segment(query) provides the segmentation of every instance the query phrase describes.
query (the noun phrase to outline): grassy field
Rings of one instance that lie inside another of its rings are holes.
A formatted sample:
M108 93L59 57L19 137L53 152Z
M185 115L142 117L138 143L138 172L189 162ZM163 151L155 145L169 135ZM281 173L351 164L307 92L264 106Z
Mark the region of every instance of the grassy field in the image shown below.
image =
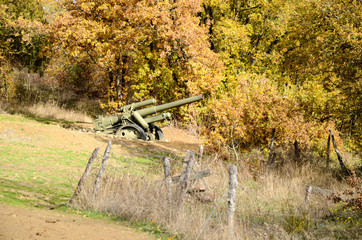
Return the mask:
M62 122L5 114L0 114L0 203L15 205L52 209L100 218L109 218L122 221L139 229L151 232L161 239L222 239L227 238L226 210L227 206L226 192L228 184L227 164L205 157L204 162L212 171L212 176L206 179L210 190L211 202L203 203L192 197L187 198L184 210L180 212L174 204L169 208L162 183L162 156L172 156L173 175L180 173L182 168L182 151L175 151L173 143L145 143L141 141L131 141L112 139L112 152L100 196L96 201L91 198L94 176L100 165L99 160L94 164L91 180L78 202L70 208L67 204L94 148L101 147L98 158L101 158L109 139L103 136L77 131L71 131L61 127ZM244 162L262 161L263 155L257 151L239 156L241 160L238 165L238 189L236 213L236 227L237 239L359 239L361 231L361 209L355 210L343 203L335 203L322 196L312 194L309 205L304 203L305 187L311 185L329 189L335 193L353 189L343 180L337 176L335 171L327 172L318 164L307 164L299 167L288 166L270 171L251 171L245 167ZM351 158L350 163L357 167L360 163L358 158ZM337 163L334 158L333 167L338 168ZM184 147L196 147L185 143Z
M23 204L33 206L44 205L54 205L65 204L67 198L71 194L72 188L71 180L81 167L87 154L83 151L76 151L54 146L53 140L48 140L46 136L37 133L36 129L43 128L41 124L21 117L8 115L0 115L0 129L1 133L0 138L0 158L1 170L0 174L1 186L0 185L1 196L0 201L4 203L13 204ZM49 131L51 126L45 126Z
M50 209L56 209L61 211L85 215L97 218L109 218L109 214L93 211L89 209L77 209L67 205L84 170L88 160L95 147L100 147L99 156L101 158L108 139L91 134L68 130L60 127L63 122L49 121L8 114L0 114L0 203L12 205ZM109 172L120 172L131 171L135 176L145 172L156 172L160 162L157 153L152 157L148 157L150 151L142 152L133 148L121 148L119 144L113 144ZM125 224L151 232L158 232L157 228L150 227L151 223L131 222L129 221ZM93 167L94 171L99 168L100 163L96 162ZM163 236L161 232L155 236ZM132 164L132 170L128 169Z

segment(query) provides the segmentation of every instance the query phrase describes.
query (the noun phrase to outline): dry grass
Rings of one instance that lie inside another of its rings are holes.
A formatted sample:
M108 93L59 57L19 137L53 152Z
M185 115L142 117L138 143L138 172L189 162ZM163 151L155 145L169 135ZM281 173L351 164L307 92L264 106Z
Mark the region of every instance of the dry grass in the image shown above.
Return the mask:
M54 104L48 103L44 104L37 104L26 108L27 111L34 115L42 118L59 120L63 120L73 122L92 122L92 118L87 115L88 114L77 112L77 111L65 109L58 106Z
M247 168L241 162L238 167L238 177L237 204L235 225L236 239L333 239L354 237L358 232L358 227L346 230L329 220L332 214L331 210L338 207L324 196L313 195L308 205L304 203L306 186L312 185L337 191L344 188L345 184L336 180L332 174L320 170L314 165L305 165L297 167L291 165L275 170L261 171L257 174ZM109 174L104 178L102 191L96 200L92 195L92 183L83 193L76 206L80 208L90 208L134 221L143 221L156 222L181 239L228 239L227 222L227 197L228 175L227 167L219 161L213 161L207 165L212 169L213 176L206 178L211 191L206 193L214 201L206 203L194 197L188 196L184 207L180 209L177 203L177 190L175 185L172 204L168 204L165 187L162 181L155 181L153 176L147 176L137 177L128 173L121 174L117 173ZM162 178L162 173L160 168L160 178Z

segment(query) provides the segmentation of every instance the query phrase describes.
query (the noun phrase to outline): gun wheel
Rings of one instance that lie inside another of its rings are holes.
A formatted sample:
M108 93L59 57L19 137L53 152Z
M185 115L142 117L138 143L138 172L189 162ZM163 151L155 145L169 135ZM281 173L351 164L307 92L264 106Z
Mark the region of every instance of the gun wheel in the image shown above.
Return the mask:
M146 141L147 139L145 131L142 128L137 125L133 124L129 124L121 127L117 130L115 135L130 139L141 139Z
M152 131L156 132L154 133L156 140L164 140L164 135L162 130L158 126L154 124L150 124Z
M148 141L152 141L156 140L156 138L154 134L152 133L146 133L147 139Z

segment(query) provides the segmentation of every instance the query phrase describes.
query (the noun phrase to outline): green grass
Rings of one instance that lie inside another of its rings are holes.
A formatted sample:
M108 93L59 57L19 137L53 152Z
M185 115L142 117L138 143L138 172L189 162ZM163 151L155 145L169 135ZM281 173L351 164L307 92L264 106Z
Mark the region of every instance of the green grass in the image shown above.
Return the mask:
M164 228L160 225L155 222L149 221L140 221L136 222L130 222L129 225L139 230L140 231L151 233L153 235L158 239L170 239L175 240L182 239L185 237L181 234L173 235L171 234Z
M47 141L47 136L39 136L32 138L22 135L22 131L26 128L36 128L43 127L48 128L50 134L56 126L42 125L31 119L19 116L0 114L0 125L5 126L5 131L0 132L0 203L16 205L39 206L59 205L66 204L73 192L76 183L84 168L90 153L86 151L74 151L63 148L56 148L42 144ZM17 124L17 128L15 130L15 124Z
M42 125L48 121L39 121L39 119L5 114L0 114L0 204L6 204L16 206L23 206L49 209L55 209L62 212L84 215L91 218L102 219L109 221L120 221L126 225L134 228L138 231L148 232L157 238L166 239L170 236L156 224L144 222L140 223L130 221L91 210L81 210L75 209L67 205L82 174L93 149L86 151L83 148L72 150L65 148L55 147L51 144L47 145L49 135L41 135L31 138L22 133L25 128L46 128L52 134L53 129L57 129L57 125ZM160 158L156 157L125 157L113 150L107 168L107 173L130 171L129 165L132 165L131 174L137 175L141 175L146 172L153 173L161 165ZM93 164L93 172L96 172L100 166L100 162L98 161ZM102 159L103 152L99 151L99 159Z
M15 121L21 123L27 122L31 122L32 120L28 118L26 118L16 115L0 114L0 122L10 122Z
M27 205L35 204L37 200L43 202L43 199L37 199L37 197L30 199L23 197L23 193L25 192L31 195L45 195L49 197L49 204L65 204L71 197L75 188L76 184L84 169L90 154L89 152L76 152L66 149L35 146L34 144L19 142L6 142L0 139L0 179L1 183L0 190L0 195L5 196L0 198L0 202L13 203L18 204L22 202ZM129 171L127 165L132 165L130 174L139 175L144 174L145 170L149 170L160 165L160 161L154 158L135 157L133 158L123 158L119 155L115 155L110 159L117 164L108 165L108 173ZM92 169L97 169L101 163L95 163Z
M54 205L65 204L71 195L76 181L75 176L79 176L79 171L84 165L84 161L87 157L87 153L78 153L70 151L66 149L55 149L38 147L30 144L19 142L10 142L6 143L0 139L0 193L3 197L0 198L1 203L15 204L36 205L42 204L49 205Z

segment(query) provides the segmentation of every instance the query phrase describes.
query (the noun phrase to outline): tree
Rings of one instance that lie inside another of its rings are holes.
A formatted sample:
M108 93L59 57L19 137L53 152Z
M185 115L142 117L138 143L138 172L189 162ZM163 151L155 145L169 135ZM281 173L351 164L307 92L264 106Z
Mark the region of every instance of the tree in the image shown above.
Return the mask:
M42 22L44 13L42 9L41 2L37 0L15 1L5 0L0 1L2 12L0 19L1 24L0 31L0 51L9 59L24 66L37 70L41 65L43 60L40 53L44 39L44 27Z
M208 26L211 45L220 56L225 65L225 69L222 82L227 91L231 91L238 83L240 77L244 72L262 75L268 78L271 84L275 84L278 88L277 94L297 102L307 122L318 122L322 124L335 121L337 129L361 146L361 82L361 58L362 54L361 45L361 1L353 1L330 0L324 1L313 0L293 1L237 1L203 0L202 23Z
M220 67L217 57L209 48L205 29L199 26L199 21L196 16L199 9L200 1L183 1L109 0L98 1L92 0L80 0L76 1L64 1L67 11L58 16L51 27L51 41L53 46L51 53L64 61L64 66L69 66L73 64L82 64L97 71L97 76L101 78L110 105L119 101L126 102L137 100L152 96L168 101L181 98L189 94L211 91L217 86L217 78Z
M338 129L347 137L354 138L361 148L361 119L362 105L361 98L362 86L361 77L362 55L361 25L362 13L362 5L360 1L327 0L329 1L306 1L296 8L294 17L288 22L287 33L278 47L284 59L280 67L281 71L290 77L291 84L296 86L298 90L297 95L300 103L304 109L306 118L311 120L326 121L334 121Z
M15 1L7 0L0 0L0 68L1 72L0 81L0 93L4 100L9 101L16 96L14 78L11 73L13 66L20 68L24 68L25 67L33 71L41 71L45 59L41 55L42 48L45 43L46 30L44 24L43 18L44 14L40 0L34 0Z

